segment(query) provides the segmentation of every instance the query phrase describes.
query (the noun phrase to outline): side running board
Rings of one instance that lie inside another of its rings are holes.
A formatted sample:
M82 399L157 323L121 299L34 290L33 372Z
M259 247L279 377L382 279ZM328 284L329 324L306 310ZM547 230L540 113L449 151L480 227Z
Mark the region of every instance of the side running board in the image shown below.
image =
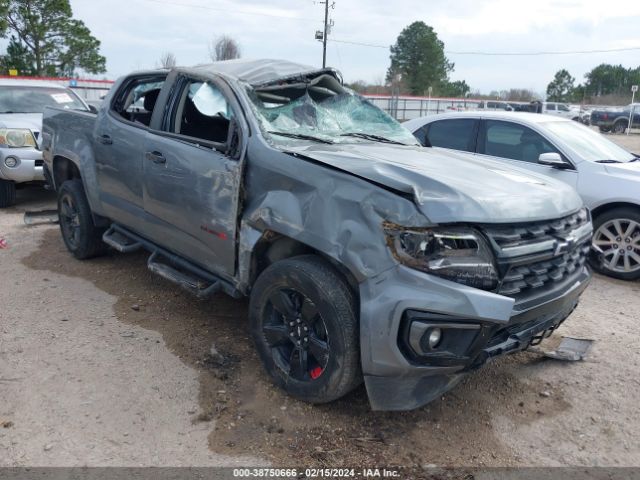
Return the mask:
M221 290L221 282L217 280L205 280L194 275L195 272L186 271L184 267L180 268L172 264L171 259L163 256L157 250L150 255L147 264L149 270L168 280L175 282L181 287L186 290L201 298L209 296Z
M113 225L103 234L102 241L116 250L122 253L132 252L141 249L143 245L139 242L134 240L116 225Z
M172 281L199 298L207 297L216 293L221 290L235 298L241 298L241 293L230 283L225 281L182 258L162 248L119 225L113 223L110 228L106 231L102 238L104 242L118 251L124 253L132 252L144 248L151 253L147 263L149 270L168 280Z

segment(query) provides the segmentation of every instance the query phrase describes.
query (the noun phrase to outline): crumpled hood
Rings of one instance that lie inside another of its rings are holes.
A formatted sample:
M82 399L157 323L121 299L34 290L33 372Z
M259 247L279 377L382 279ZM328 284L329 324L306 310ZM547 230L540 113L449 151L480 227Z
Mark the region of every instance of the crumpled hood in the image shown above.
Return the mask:
M12 114L0 114L0 128L25 128L30 130L33 132L40 132L42 128L42 123L43 113L14 113Z
M413 196L415 203L428 220L435 223L465 222L484 223L509 223L553 219L575 212L582 206L582 201L573 188L561 182L517 168L506 167L500 163L469 154L438 148L428 148L375 143L355 143L351 144L287 146L285 150L331 166L393 189Z

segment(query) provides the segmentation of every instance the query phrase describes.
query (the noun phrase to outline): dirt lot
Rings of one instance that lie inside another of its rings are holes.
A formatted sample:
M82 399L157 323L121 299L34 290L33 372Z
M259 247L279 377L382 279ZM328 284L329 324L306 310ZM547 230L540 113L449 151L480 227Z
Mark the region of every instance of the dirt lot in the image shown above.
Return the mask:
M267 382L250 342L246 319L247 301L220 296L201 302L147 271L144 254L112 255L85 262L74 261L65 250L56 225L24 226L22 212L53 205L53 195L33 188L20 192L20 206L0 213L0 235L9 247L0 250L0 466L188 465L199 466L264 464L283 465L371 466L377 464L481 466L542 465L640 465L638 399L640 395L640 346L640 284L595 277L576 312L547 343L550 347L564 335L596 339L588 361L567 364L541 358L539 354L527 352L500 359L477 372L442 398L417 411L400 413L371 413L362 388L334 404L312 407L286 397ZM640 135L628 140L640 152Z

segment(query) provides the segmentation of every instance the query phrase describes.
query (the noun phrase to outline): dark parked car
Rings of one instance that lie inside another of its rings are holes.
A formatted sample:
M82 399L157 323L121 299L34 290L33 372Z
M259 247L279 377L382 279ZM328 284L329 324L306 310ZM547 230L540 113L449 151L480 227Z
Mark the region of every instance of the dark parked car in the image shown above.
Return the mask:
M631 128L640 128L640 103L634 103L618 109L594 110L591 112L590 121L591 125L598 126L601 132L611 132L621 134L628 128L630 114L633 113Z

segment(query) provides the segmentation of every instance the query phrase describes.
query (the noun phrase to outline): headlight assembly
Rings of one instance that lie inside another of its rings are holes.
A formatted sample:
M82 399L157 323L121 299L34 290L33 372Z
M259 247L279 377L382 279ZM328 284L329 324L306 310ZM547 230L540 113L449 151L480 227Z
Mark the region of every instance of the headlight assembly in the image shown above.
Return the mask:
M385 231L387 238L387 242L394 256L400 263L418 270L469 286L485 290L493 290L497 287L499 279L492 251L480 233L470 227L451 227L415 229L385 225Z
M32 133L29 129L10 129L0 129L0 144L18 148L21 147L36 147L37 145L34 137Z

